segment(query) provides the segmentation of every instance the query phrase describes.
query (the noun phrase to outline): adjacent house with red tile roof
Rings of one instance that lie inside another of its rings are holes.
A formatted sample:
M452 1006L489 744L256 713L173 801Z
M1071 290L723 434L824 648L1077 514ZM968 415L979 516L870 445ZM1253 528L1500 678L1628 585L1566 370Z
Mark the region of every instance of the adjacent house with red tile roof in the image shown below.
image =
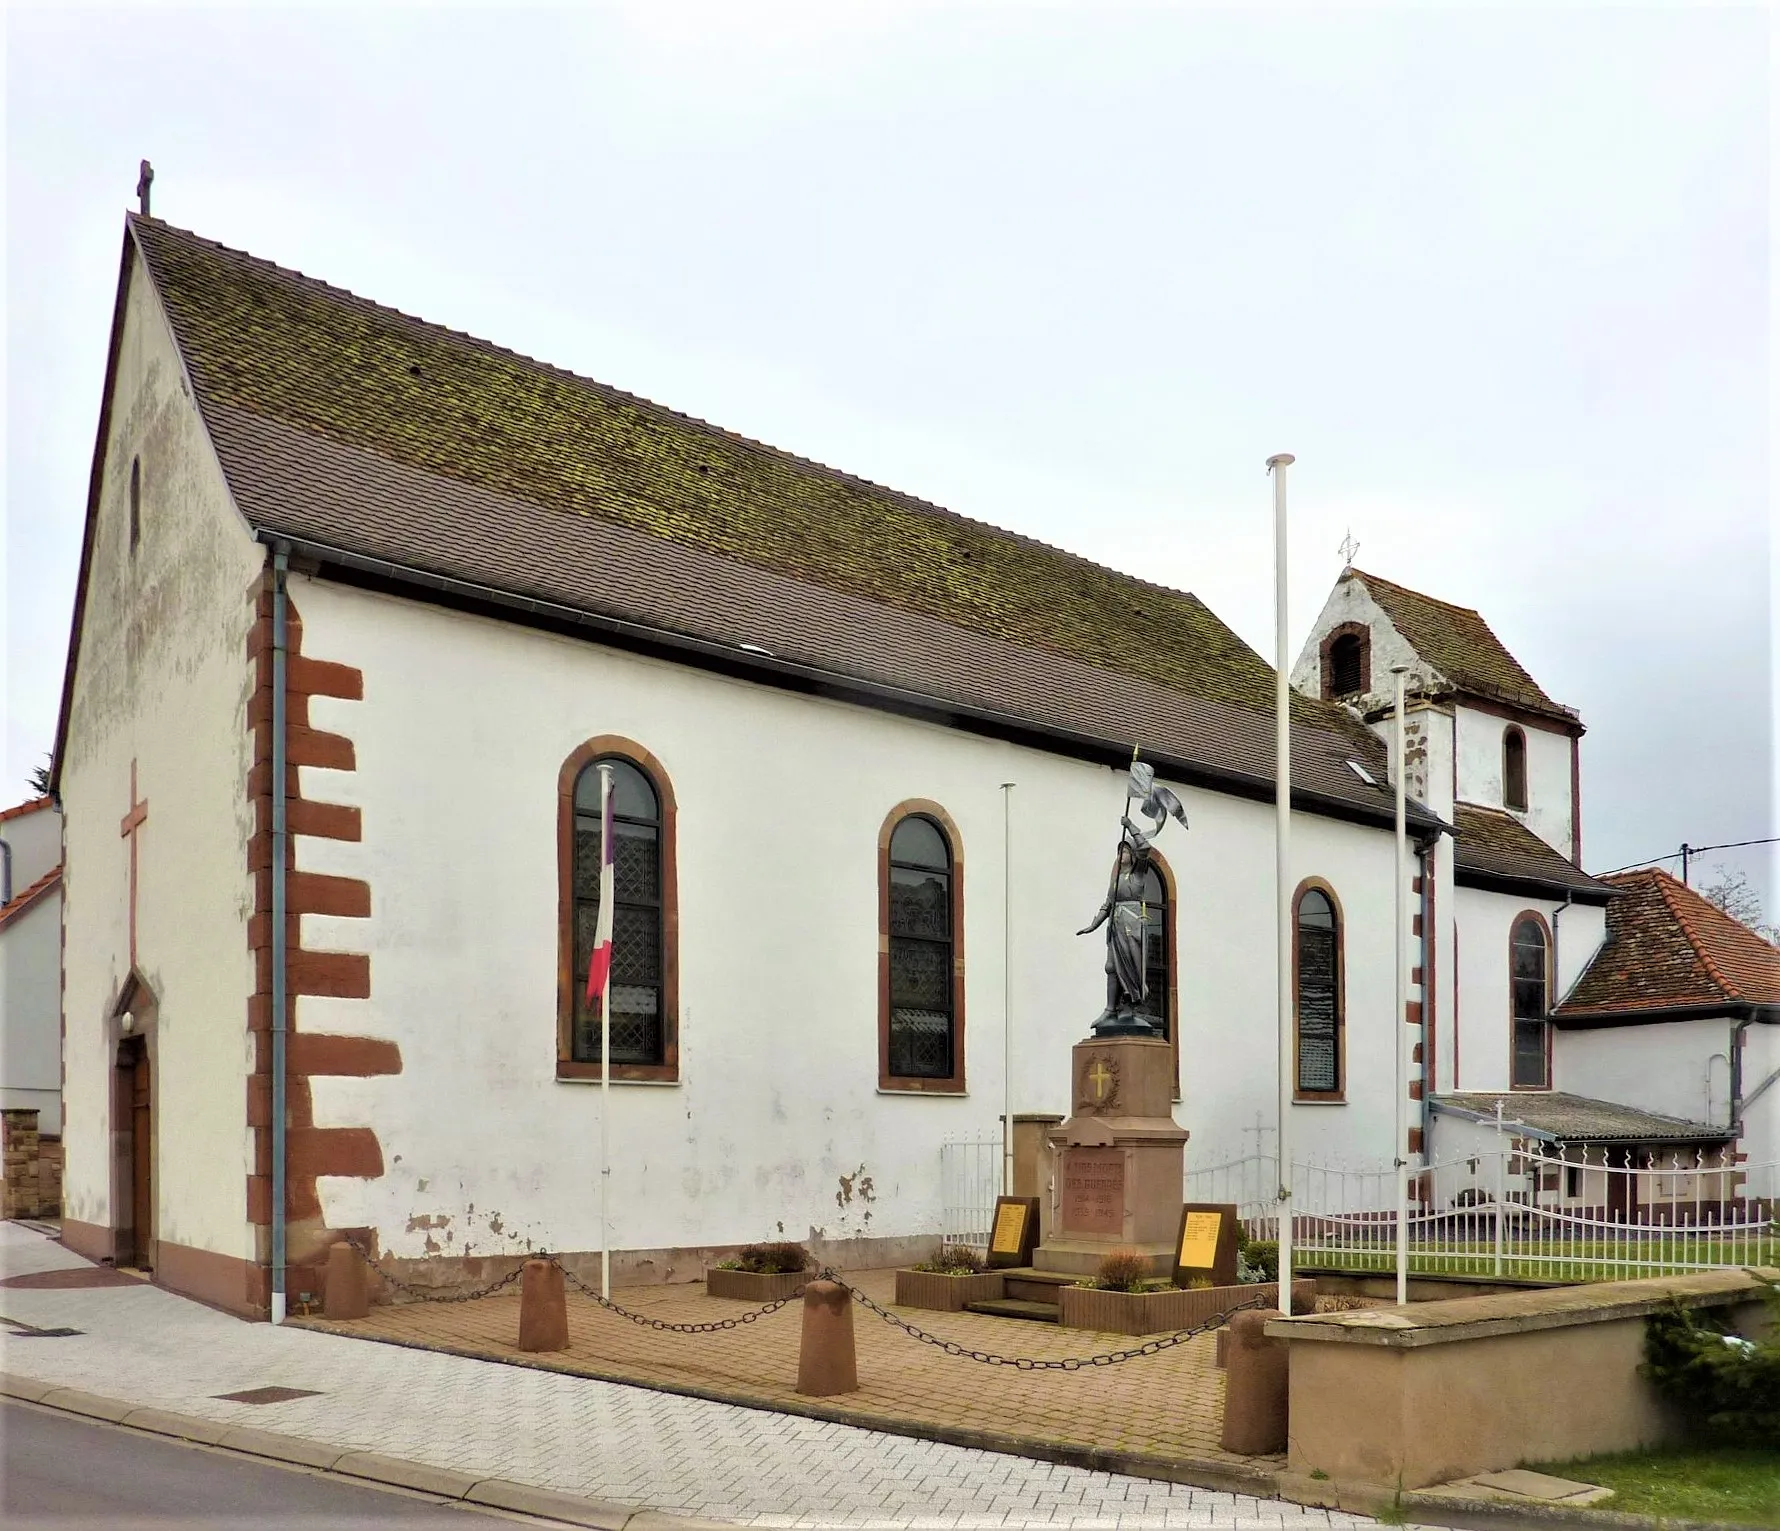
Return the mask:
M1767 1162L1780 1156L1766 1117L1740 1107L1774 1108L1776 953L1769 944L1661 872L1593 878L1580 865L1581 718L1541 687L1479 613L1351 567L1338 579L1293 669L1298 691L1344 707L1388 741L1393 737L1396 675L1404 677L1407 780L1410 797L1453 828L1451 837L1423 838L1423 1009L1428 1121L1437 1160L1502 1117L1530 1140L1579 1146L1623 1164L1737 1148Z
M60 967L62 818L51 798L40 797L0 811L0 1109L36 1111L38 1132L50 1138L61 1135Z

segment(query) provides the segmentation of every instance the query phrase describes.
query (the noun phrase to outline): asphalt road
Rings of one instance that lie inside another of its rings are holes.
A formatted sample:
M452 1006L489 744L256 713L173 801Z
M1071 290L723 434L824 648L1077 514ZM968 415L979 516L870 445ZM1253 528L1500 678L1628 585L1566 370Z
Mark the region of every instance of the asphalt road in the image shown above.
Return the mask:
M231 1453L160 1438L7 1400L0 1404L0 1521L11 1531L128 1531L133 1528L197 1527L207 1531L276 1527L282 1531L398 1527L403 1531L477 1531L516 1519L257 1460Z

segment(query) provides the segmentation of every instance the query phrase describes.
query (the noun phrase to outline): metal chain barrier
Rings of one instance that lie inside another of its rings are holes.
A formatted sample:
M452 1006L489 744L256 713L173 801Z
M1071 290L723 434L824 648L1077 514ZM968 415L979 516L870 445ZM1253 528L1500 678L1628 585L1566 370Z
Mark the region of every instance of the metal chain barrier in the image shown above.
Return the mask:
M1220 1328L1237 1312L1271 1306L1273 1299L1261 1296L1220 1311L1201 1323L1123 1350L1084 1357L1046 1358L1012 1357L970 1348L929 1332L891 1312L831 1268L823 1267L809 1278L831 1281L845 1288L860 1305L912 1339L939 1349L942 1353L992 1366L1006 1366L1022 1371L1068 1371L1107 1366L1165 1351ZM703 1334L737 1330L776 1313L804 1297L803 1288L789 1296L735 1317L699 1323L675 1323L630 1310L604 1296L566 1267L556 1255L541 1252L530 1256L554 1264L570 1285L604 1309L642 1327L677 1334ZM390 1273L357 1242L351 1246L372 1270L397 1290L419 1302L460 1303L487 1297L513 1284L523 1274L523 1264L504 1277L469 1292L442 1294L413 1286Z
M600 1306L641 1326L665 1332L695 1334L734 1330L776 1313L804 1296L802 1287L787 1297L735 1317L701 1323L679 1324L631 1311L601 1294L573 1273L554 1256L539 1256L547 1259L561 1271L566 1281Z
M441 1293L406 1282L389 1271L365 1248L355 1240L346 1240L367 1266L394 1289L417 1301L433 1303L460 1303L472 1301L494 1294L518 1281L523 1273L523 1264L508 1274L482 1287L467 1292Z

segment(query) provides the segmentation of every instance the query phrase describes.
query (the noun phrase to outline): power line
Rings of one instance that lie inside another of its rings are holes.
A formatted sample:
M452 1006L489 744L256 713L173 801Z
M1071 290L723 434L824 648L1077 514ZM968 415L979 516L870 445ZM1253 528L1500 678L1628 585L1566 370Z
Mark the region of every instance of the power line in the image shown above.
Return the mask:
M1766 837L1735 842L1729 842L1700 846L1684 842L1678 851L1664 855L1648 858L1596 875L1601 876L1611 876L1621 872L1679 859L1683 862L1684 883L1686 881L1688 864L1694 856L1710 851L1721 849L1739 848L1780 843L1780 837Z

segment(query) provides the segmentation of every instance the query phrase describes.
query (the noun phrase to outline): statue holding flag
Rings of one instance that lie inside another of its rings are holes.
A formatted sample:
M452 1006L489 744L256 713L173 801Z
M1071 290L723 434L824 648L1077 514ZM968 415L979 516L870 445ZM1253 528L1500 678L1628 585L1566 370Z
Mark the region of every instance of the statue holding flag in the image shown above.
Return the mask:
M1123 830L1106 898L1092 923L1077 934L1087 934L1106 925L1107 1006L1092 1028L1096 1036L1156 1036L1160 1031L1141 1008L1146 997L1144 944L1147 913L1145 894L1154 839L1171 815L1186 828L1187 819L1177 795L1156 783L1153 766L1137 760L1135 750L1128 781L1126 810L1121 820ZM1133 804L1137 815L1147 821L1147 829L1140 829L1133 819Z

